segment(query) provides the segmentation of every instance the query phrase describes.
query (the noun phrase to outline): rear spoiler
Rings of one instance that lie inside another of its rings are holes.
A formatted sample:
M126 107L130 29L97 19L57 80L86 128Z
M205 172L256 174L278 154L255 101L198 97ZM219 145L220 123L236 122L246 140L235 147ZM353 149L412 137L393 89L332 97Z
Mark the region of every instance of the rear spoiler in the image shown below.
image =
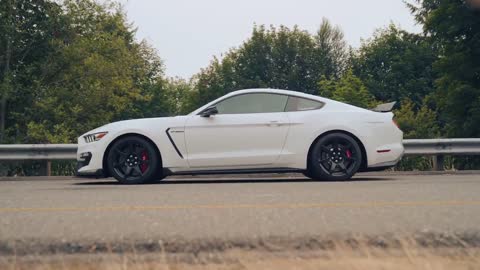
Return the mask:
M392 111L395 106L397 102L395 100L394 102L386 103L378 105L375 108L371 109L372 111L379 112L388 112Z

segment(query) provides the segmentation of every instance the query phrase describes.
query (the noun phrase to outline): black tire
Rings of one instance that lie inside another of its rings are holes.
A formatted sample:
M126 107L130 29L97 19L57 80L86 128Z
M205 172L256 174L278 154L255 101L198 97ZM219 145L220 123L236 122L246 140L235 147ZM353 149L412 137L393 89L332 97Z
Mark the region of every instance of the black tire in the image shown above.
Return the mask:
M312 179L316 178L312 175L311 170L307 170L303 172L303 175L308 178Z
M142 184L149 183L162 178L161 173L162 166L160 158L154 146L148 141L143 138L136 136L127 136L115 142L110 149L107 158L107 164L110 174L118 181L123 184Z
M360 147L354 138L344 133L330 133L320 138L314 145L309 158L309 168L307 174L312 178L317 180L336 181L342 181L350 179L358 170L362 162L362 156Z

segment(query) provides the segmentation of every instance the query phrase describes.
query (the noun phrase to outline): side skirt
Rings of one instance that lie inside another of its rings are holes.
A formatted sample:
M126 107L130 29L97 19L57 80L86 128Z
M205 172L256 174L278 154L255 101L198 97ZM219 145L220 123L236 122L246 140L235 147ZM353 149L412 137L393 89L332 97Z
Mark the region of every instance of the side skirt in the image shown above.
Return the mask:
M395 165L390 165L392 166L387 166L373 167L369 167L360 169L358 172L369 172L382 171L395 167Z
M219 170L210 170L188 171L181 171L173 172L168 169L164 169L163 172L165 176L174 175L201 175L224 174L251 174L256 173L254 174L261 173L301 173L305 171L301 169L291 168L268 168L266 169L241 169Z

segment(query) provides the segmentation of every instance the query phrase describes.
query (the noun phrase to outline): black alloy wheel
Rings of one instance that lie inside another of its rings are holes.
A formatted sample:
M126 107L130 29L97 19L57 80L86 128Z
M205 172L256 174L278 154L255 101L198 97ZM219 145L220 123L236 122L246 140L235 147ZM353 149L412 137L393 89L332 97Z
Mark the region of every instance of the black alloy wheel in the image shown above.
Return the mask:
M330 133L320 138L315 144L310 157L308 175L315 179L322 180L327 180L340 181L349 179L359 170L362 160L361 150L357 142L349 135L342 133Z
M108 168L111 175L123 184L141 184L150 182L161 179L160 175L161 169L161 162L156 150L152 144L143 138L135 136L129 136L120 139L113 144L108 154Z

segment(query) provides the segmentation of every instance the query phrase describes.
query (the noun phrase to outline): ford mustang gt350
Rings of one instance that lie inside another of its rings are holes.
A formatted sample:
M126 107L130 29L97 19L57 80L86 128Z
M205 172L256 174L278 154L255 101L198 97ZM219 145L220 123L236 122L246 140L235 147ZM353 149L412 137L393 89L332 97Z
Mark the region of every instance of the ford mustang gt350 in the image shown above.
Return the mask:
M402 143L403 133L393 121L392 103L380 105L376 110L368 110L325 98L293 91L266 89L250 89L232 92L211 102L184 116L139 119L114 122L90 131L78 138L78 176L113 177L123 184L138 184L159 180L169 175L188 174L285 172L301 172L313 179L335 181L350 179L357 171L375 170L393 166L400 160L404 151Z

